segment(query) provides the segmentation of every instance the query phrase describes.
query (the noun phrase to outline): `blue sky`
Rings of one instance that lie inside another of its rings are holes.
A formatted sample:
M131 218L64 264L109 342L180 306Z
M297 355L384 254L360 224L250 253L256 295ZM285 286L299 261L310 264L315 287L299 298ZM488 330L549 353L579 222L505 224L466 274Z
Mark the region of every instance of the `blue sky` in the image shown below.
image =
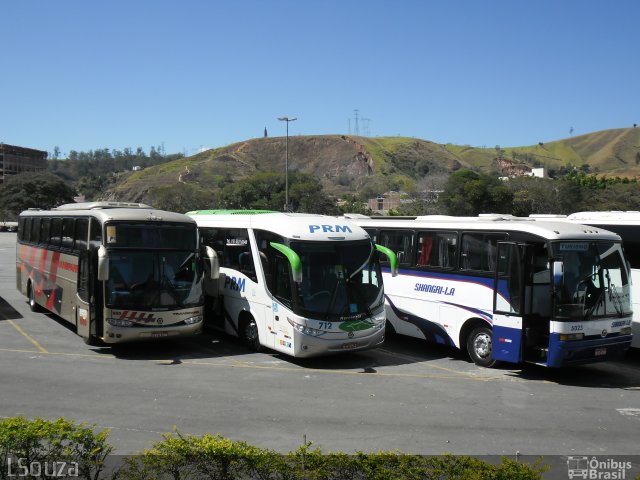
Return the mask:
M193 154L202 147L217 147L261 136L266 127L270 136L284 136L286 127L277 117L298 117L290 126L289 135L355 134L357 108L359 134L415 137L440 143L509 147L546 142L579 134L640 124L640 3L636 0L459 0L423 1L337 0L206 1L124 0L95 1L79 0L0 0L0 69L0 142L52 151L56 145L64 153L102 148L119 149L164 145L165 152Z

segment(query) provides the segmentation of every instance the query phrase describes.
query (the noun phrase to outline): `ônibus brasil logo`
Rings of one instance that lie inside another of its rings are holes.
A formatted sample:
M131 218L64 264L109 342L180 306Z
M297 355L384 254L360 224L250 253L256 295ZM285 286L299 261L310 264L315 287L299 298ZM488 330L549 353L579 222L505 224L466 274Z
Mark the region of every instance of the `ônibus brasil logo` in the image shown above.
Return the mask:
M618 480L627 478L626 472L632 468L632 463L628 461L620 461L615 459L609 458L605 460L599 460L594 455L591 459L587 456L570 456L567 458L568 476L571 479L575 478L601 480Z

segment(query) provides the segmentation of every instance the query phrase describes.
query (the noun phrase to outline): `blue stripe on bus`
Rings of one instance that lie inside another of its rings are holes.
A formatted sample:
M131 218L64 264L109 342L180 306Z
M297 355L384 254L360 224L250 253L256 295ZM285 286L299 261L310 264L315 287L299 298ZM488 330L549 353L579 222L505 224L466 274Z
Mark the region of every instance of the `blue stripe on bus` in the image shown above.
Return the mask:
M459 308L465 310L481 317L488 321L491 325L493 322L493 318L492 313L479 309L463 305L450 302L441 302L441 303Z
M388 304L396 316L400 319L416 326L423 334L427 340L437 343L451 346L455 345L443 327L439 324L409 313L403 311L396 307L386 294L385 296Z
M494 288L494 278L471 275L448 273L443 273L430 271L426 271L403 269L398 269L398 275L412 276L424 278L453 281L477 284L493 290ZM507 288L507 284L505 280L498 280L498 294L509 302L510 302L510 295ZM389 268L382 267L382 272L387 273L391 273ZM460 305L455 305L468 309L470 308Z

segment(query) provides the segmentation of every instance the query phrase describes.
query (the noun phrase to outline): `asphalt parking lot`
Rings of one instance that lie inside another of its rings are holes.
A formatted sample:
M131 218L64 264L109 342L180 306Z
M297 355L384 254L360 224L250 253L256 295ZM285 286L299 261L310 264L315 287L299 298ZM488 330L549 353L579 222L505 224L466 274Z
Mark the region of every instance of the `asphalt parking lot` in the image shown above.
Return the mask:
M326 451L357 451L397 450L421 454L526 455L637 455L640 426L640 352L634 352L622 361L551 371L533 366L488 369L478 368L457 351L411 339L392 338L381 349L308 360L292 359L273 352L251 353L234 339L210 333L194 339L171 343L143 344L99 348L87 346L63 321L50 314L33 313L15 286L15 233L0 233L0 417L25 416L64 417L111 429L110 441L121 455L140 451L174 428L185 434L215 434L282 451L298 448L305 437Z

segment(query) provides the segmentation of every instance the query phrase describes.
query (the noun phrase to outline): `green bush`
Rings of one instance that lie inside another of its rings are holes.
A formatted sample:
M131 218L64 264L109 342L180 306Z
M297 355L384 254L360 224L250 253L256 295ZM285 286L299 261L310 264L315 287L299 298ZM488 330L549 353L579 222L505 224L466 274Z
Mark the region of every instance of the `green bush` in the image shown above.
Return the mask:
M58 477L60 472L67 472L76 478L89 479L98 479L105 460L114 448L106 443L108 431L96 433L90 427L60 418L53 421L37 418L29 421L23 417L17 417L0 420L0 479L12 478L28 472L28 478L51 478Z
M30 469L26 478L48 479L59 478L57 467L64 463L70 477L97 480L103 478L122 480L245 480L473 480L528 480L541 479L546 468L537 463L532 466L503 458L500 465L493 465L472 457L447 455L430 457L393 452L357 453L351 455L340 452L324 453L308 441L295 450L286 454L253 446L241 441L233 441L220 436L206 434L200 437L173 432L164 434L161 440L154 443L140 455L127 457L117 471L104 472L105 461L114 449L107 443L108 431L94 432L91 427L63 419L51 421L38 418L31 420L19 417L0 420L0 480L19 478L20 469L36 465L39 470ZM16 463L16 459L21 459L21 468Z
M199 480L203 479L228 480L252 479L265 480L455 480L528 480L541 479L546 468L536 464L532 466L503 458L501 465L492 465L473 457L447 455L430 457L404 454L400 452L357 453L353 455L337 452L324 453L310 443L304 444L294 451L283 455L271 450L260 449L242 442L237 442L218 436L205 435L201 437L185 435L176 432L163 435L163 440L156 443L139 457L129 459L125 468L120 472L123 478L130 480Z

